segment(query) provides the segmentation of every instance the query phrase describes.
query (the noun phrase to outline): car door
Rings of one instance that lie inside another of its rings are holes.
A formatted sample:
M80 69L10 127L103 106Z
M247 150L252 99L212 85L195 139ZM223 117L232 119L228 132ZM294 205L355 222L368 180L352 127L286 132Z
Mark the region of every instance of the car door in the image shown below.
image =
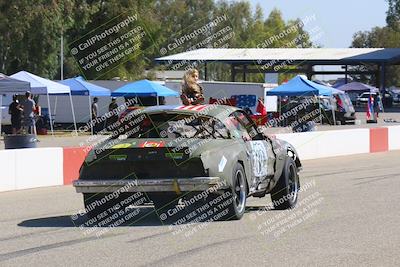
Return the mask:
M230 115L230 119L234 122L237 130L236 135L243 140L247 155L250 161L252 169L251 178L252 176L251 187L255 187L268 176L272 176L274 173L274 169L275 155L272 150L272 146L271 143L265 140L263 135L258 132L256 127L253 122L246 113L240 111L236 111Z

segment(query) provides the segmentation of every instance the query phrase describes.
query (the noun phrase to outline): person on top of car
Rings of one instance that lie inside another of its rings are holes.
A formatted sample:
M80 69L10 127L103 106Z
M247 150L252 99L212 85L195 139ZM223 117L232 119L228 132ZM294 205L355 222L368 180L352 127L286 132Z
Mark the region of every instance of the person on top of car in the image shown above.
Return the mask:
M186 105L196 105L203 104L204 102L203 88L199 85L198 81L199 77L199 73L198 70L194 69L189 69L185 74L183 78L181 89L181 99L183 104Z

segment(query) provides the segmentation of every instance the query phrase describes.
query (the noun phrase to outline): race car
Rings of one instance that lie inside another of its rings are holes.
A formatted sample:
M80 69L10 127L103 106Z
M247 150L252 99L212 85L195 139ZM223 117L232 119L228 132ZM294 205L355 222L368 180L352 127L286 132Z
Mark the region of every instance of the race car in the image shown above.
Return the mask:
M81 167L79 178L73 184L78 193L82 193L88 217L95 217L106 211L113 212L126 208L133 203L128 201L135 194L140 193L153 202L157 215L173 216L180 212L188 212L193 205L197 217L202 213L213 214L213 219L224 220L240 219L244 215L247 197L263 197L270 193L275 209L290 209L296 205L300 186L299 175L301 163L296 151L289 143L268 136L262 132L242 109L230 106L212 104L212 105L178 106L155 106L136 110L124 118L117 135L112 136L104 142L93 147ZM214 215L217 209L221 210L219 216Z

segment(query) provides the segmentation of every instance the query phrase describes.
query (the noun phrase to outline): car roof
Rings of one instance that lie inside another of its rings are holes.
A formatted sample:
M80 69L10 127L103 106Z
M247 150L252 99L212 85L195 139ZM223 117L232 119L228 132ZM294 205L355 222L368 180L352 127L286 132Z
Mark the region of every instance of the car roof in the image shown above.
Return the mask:
M233 112L237 111L242 109L236 107L224 105L214 104L206 104L204 105L187 105L189 106L181 105L165 105L146 107L142 112L149 113L153 113L166 112L170 113L191 114L199 114L208 116L216 118L222 120L229 116Z

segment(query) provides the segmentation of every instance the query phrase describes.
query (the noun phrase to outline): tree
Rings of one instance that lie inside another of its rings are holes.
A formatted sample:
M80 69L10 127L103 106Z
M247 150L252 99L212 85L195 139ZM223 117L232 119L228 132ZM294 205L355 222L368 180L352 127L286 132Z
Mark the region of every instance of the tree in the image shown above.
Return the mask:
M387 16L386 21L389 27L393 29L398 31L400 28L400 1L398 0L387 0L389 5L389 8L387 12Z
M34 5L28 0L17 0L13 1L1 1L0 6L0 17L1 21L0 28L0 63L1 61L0 71L9 74L16 72L23 69L48 78L55 78L58 73L59 67L60 36L62 31L67 31L72 27L84 24L94 7L85 1L71 0L55 0L51 1L45 0L38 0Z
M352 47L361 48L375 48L373 47L394 48L399 47L400 43L400 32L392 29L392 28L387 26L385 27L376 27L369 31L358 32L354 34L352 43ZM386 82L387 86L400 85L400 68L397 66L388 66L386 70ZM376 84L377 82L374 75L352 75L353 78L362 82L373 84ZM377 66L364 65L362 68L364 70L375 70ZM360 68L355 68L359 70Z
M352 47L363 48L372 48L376 47L381 48L396 48L400 47L400 0L388 0L389 6L387 13L387 18L386 20L388 25L384 27L375 27L368 31L361 31L354 34L351 48ZM400 86L400 70L399 66L388 66L386 70L386 86ZM372 84L377 84L374 75L352 75L353 78L360 81ZM375 66L363 65L362 70L376 70ZM358 70L361 68L355 68Z

